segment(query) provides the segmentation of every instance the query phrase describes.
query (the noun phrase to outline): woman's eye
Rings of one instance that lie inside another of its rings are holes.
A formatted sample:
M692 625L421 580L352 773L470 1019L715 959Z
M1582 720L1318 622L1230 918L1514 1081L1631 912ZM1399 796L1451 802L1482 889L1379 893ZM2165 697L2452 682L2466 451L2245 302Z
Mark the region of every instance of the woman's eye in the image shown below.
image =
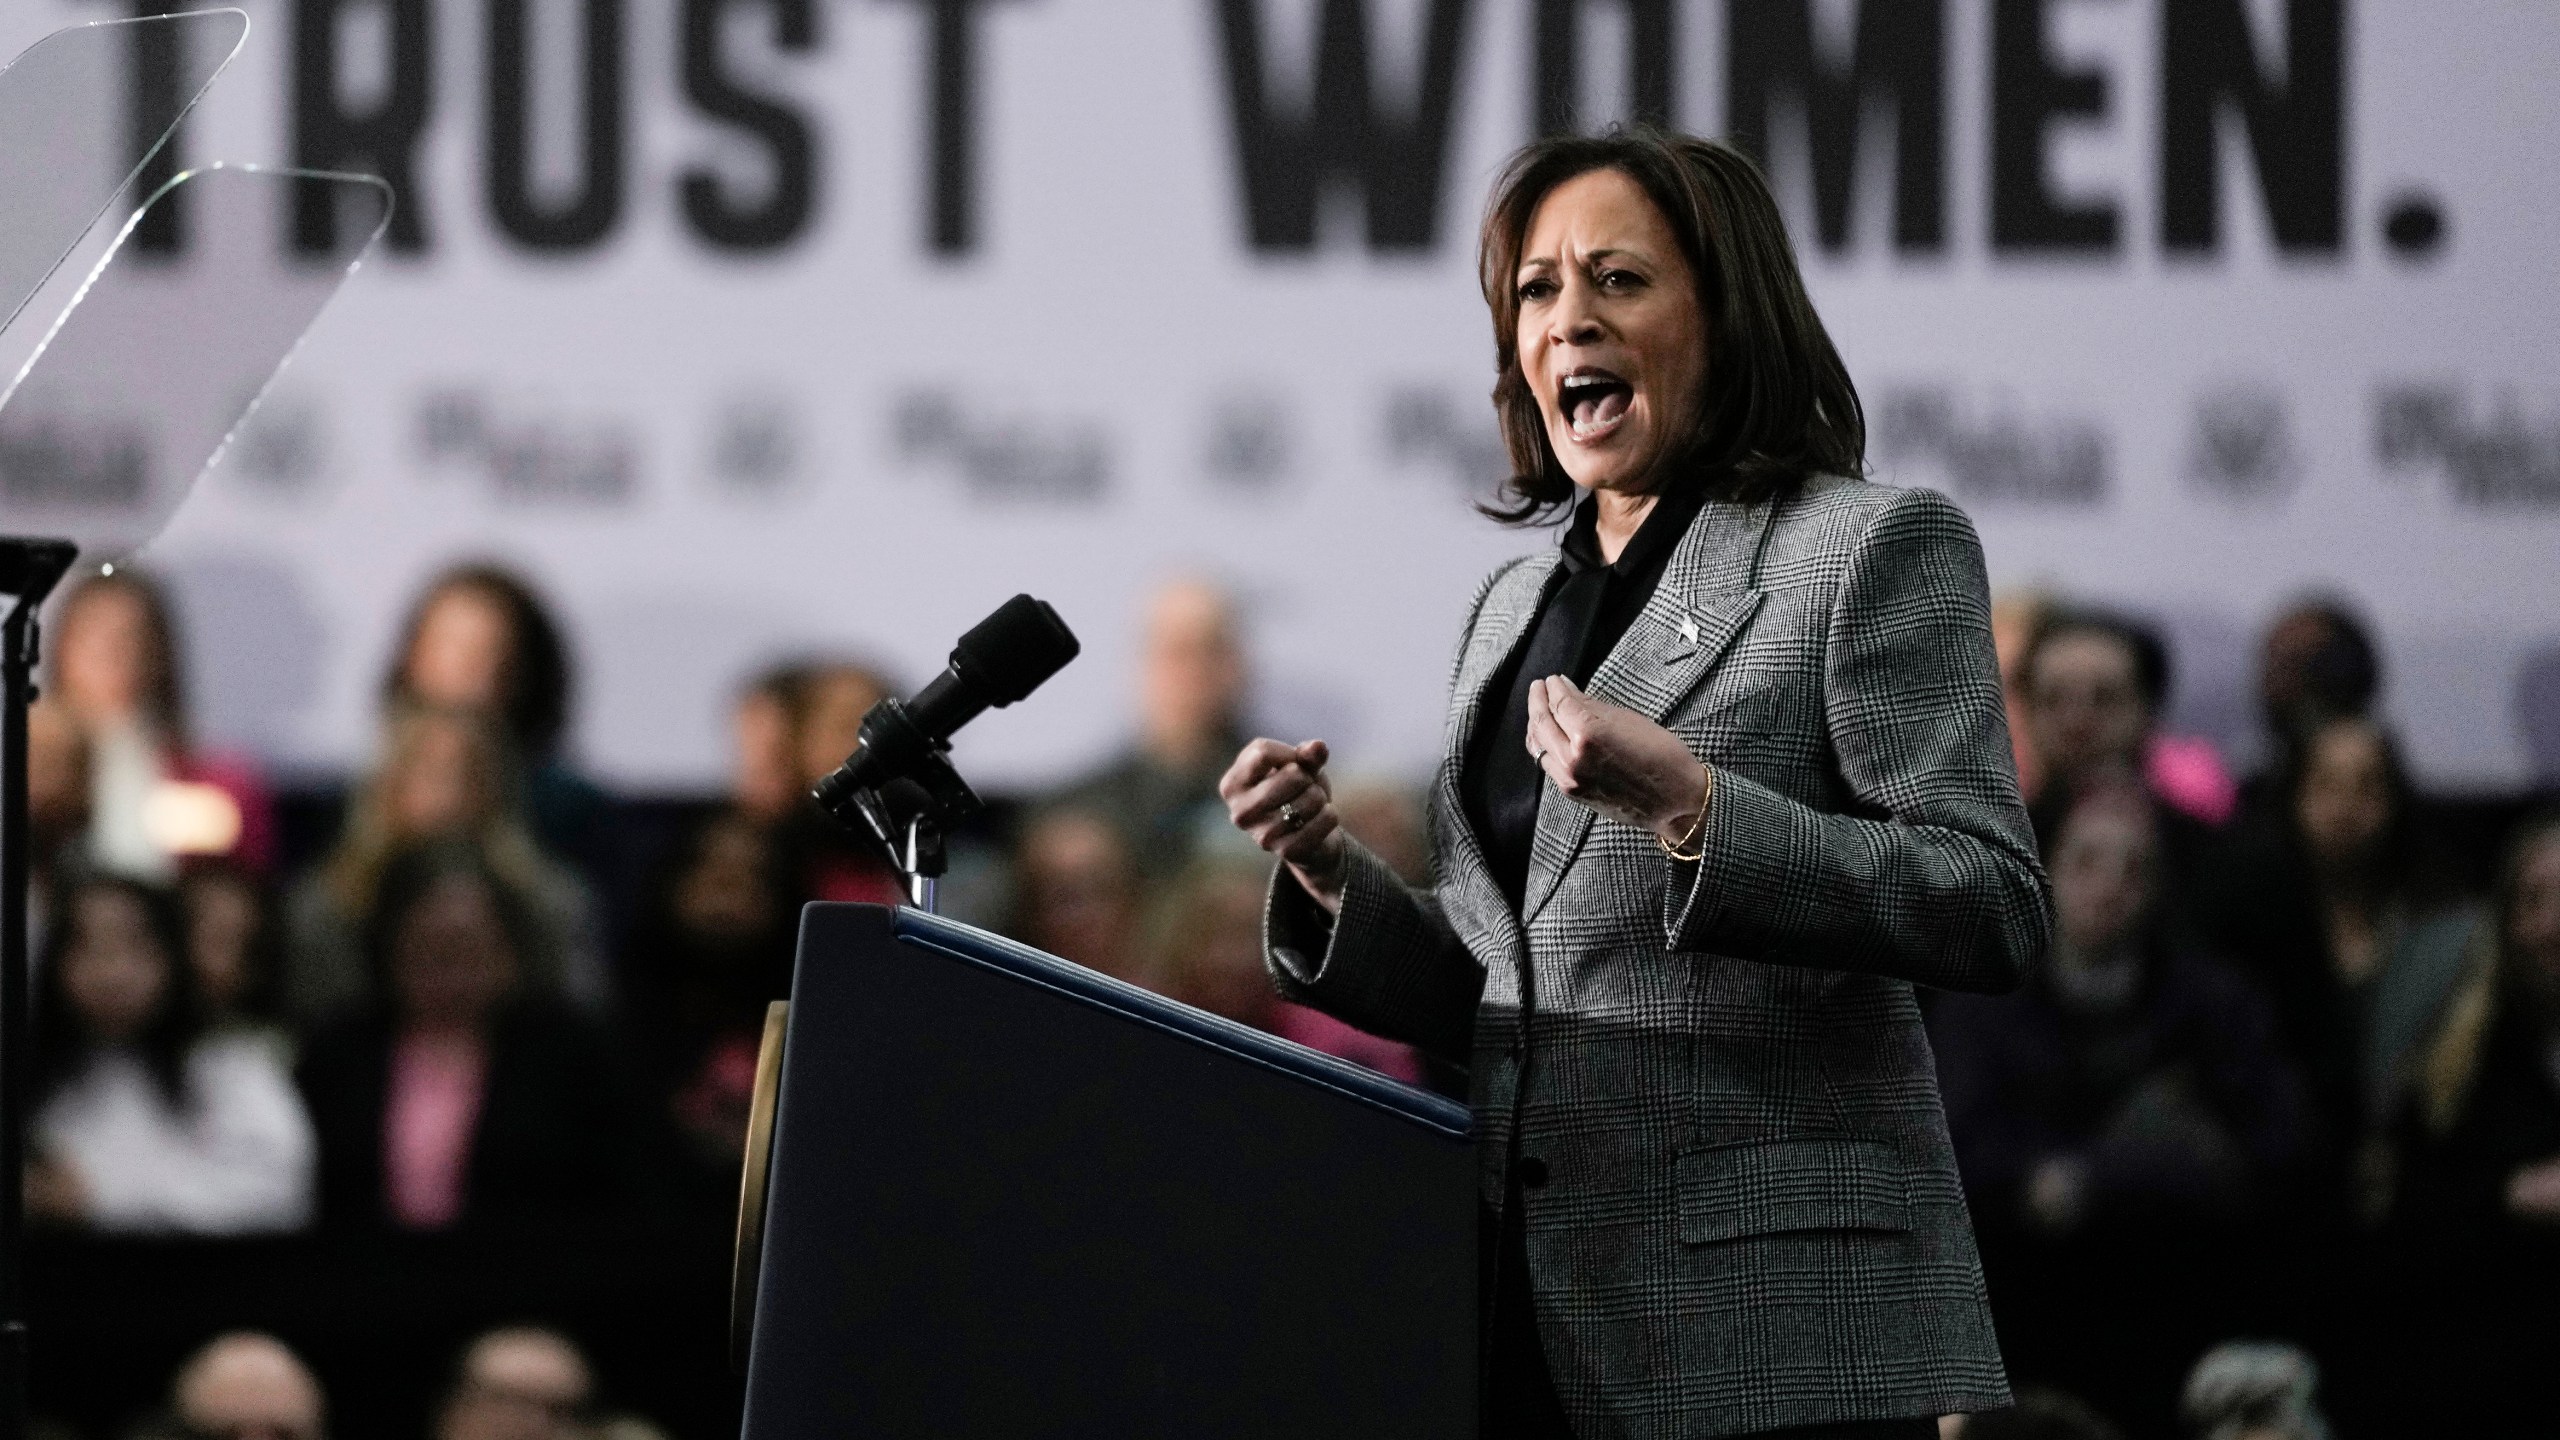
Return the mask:
M1518 291L1518 298L1525 302L1542 299L1553 293L1555 287L1552 281L1544 279L1534 279L1521 284Z
M1629 270L1614 269L1603 272L1599 278L1599 282L1604 289L1615 290L1628 290L1639 287L1642 282L1641 277Z

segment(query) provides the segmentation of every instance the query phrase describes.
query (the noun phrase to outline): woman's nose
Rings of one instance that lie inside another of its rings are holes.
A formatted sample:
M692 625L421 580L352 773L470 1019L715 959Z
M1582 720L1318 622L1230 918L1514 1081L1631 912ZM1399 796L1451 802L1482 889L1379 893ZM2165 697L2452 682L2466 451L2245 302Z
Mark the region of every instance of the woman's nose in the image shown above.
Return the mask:
M1577 278L1564 285L1550 322L1552 335L1558 342L1570 344L1588 344L1598 339L1603 332L1593 302L1594 296L1590 287Z

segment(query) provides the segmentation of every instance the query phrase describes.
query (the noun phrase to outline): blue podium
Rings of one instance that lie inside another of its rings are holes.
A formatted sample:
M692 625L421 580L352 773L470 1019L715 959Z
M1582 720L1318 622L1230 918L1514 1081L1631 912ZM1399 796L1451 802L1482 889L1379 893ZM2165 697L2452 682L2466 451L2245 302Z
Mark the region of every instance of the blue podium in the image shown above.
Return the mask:
M815 1437L1041 1437L1464 1440L1476 1427L1476 1174L1464 1107L958 923L909 909L817 903L805 910L791 1002L770 1024L740 1228L739 1321L748 1346L745 1440Z

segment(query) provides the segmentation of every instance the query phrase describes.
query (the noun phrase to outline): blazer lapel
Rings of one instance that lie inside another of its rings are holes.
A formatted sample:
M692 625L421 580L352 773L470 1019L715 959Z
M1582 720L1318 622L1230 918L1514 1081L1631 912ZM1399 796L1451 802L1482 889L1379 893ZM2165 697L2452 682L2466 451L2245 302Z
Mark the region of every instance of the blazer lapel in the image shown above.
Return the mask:
M1586 692L1634 711L1660 725L1702 682L1761 603L1755 563L1774 510L1772 503L1709 502L1671 556L1650 599L1593 675ZM1593 809L1562 796L1550 783L1542 796L1522 914L1523 925L1534 919L1553 895L1597 818Z
M1466 903L1443 907L1453 923L1465 929L1473 918L1499 916L1505 921L1517 921L1486 860L1482 837L1476 833L1462 800L1461 778L1491 681L1528 635L1540 594L1559 560L1553 550L1524 560L1501 576L1485 596L1452 686L1452 713L1447 729L1450 740L1434 780L1438 806L1451 837L1450 868L1442 884L1467 896ZM1515 923L1474 937L1516 945L1521 942Z

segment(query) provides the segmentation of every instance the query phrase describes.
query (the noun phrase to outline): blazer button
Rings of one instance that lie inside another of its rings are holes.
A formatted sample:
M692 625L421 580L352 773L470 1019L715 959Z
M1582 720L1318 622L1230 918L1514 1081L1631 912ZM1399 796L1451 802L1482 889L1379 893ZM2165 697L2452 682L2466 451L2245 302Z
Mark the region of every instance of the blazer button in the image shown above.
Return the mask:
M1545 1186L1549 1178L1548 1166L1540 1157L1526 1156L1518 1162L1517 1169L1520 1182L1524 1189L1539 1189Z

